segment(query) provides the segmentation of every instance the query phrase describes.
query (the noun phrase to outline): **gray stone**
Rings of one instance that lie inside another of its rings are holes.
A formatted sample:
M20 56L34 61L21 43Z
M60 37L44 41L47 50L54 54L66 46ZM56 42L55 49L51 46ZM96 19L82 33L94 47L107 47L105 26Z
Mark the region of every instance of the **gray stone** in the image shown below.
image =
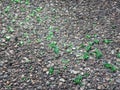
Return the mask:
M64 82L65 82L65 79L64 78L60 78L59 81Z
M0 67L3 67L3 63L1 61L0 63Z
M70 72L74 74L78 74L79 72L80 71L70 70Z
M37 89L42 89L42 86L38 86Z
M48 69L47 68L43 68L43 72L46 72Z
M54 80L54 77L51 77L50 80Z
M120 79L117 79L116 82L119 83L120 83Z
M0 76L4 75L2 74L4 73L0 72Z

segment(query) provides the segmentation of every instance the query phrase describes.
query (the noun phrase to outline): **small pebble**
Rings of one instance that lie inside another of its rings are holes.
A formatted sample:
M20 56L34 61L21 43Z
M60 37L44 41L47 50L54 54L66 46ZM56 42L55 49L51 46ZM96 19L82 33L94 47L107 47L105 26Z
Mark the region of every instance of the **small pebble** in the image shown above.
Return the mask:
M111 50L111 54L115 54L115 51L113 50Z
M64 80L66 79L62 78L60 79L59 80L59 81L64 82L66 81Z
M50 80L54 80L54 77L51 77Z
M61 82L59 82L59 86L62 86L63 83Z
M38 86L37 89L42 89L42 86Z
M116 59L117 62L120 62L120 59Z
M78 74L79 72L80 71L70 70L70 72L74 74Z
M10 54L14 54L14 50L10 50L10 52L9 50Z
M47 68L43 68L43 72L46 72L48 69Z
M99 90L103 90L104 88L104 86L102 85L100 85L96 88Z
M0 67L4 66L3 65L2 61L1 63L0 61Z
M4 75L2 74L4 73L0 72L0 76Z
M120 79L117 79L116 82L120 84Z

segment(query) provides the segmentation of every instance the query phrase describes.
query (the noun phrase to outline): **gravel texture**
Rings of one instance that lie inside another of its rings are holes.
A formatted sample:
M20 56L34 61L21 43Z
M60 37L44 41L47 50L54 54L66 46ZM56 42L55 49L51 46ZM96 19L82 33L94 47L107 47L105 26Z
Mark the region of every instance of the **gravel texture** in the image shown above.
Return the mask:
M120 90L120 58L116 56L118 52L120 52L120 0L28 0L28 3L23 0L0 0L0 90ZM84 75L88 73L88 76L82 78L81 83L83 84L76 84L73 79L79 75ZM108 68L104 68L104 63L109 63L115 66L117 70L113 72ZM96 40L100 41L99 42L91 46L90 52L85 46L81 47L82 43L87 46L92 42ZM59 50L59 52L55 51L49 47L51 42L56 42L58 47L55 48L55 50ZM96 58L95 53L96 48L102 52L102 58ZM89 56L88 60L84 60L83 54L87 49L90 56ZM111 40L108 43L103 40ZM18 3L17 1L22 1Z

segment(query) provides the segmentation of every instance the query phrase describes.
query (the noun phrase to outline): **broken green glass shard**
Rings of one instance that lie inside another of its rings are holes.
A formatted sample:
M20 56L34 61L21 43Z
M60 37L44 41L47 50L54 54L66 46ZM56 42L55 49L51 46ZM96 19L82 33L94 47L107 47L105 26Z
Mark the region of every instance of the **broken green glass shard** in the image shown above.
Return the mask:
M53 66L49 68L49 73L51 76L54 72L54 67Z
M84 60L88 60L89 58L89 53L88 52L84 52L83 57Z
M95 49L95 54L97 59L99 59L103 56L101 51L97 49Z

